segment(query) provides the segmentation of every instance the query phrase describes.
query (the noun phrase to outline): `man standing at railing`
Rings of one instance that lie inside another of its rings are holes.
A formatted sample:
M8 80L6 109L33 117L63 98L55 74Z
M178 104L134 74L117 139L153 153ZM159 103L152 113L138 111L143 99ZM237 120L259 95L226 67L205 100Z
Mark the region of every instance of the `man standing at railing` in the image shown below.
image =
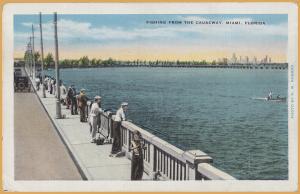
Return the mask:
M128 104L127 102L123 102L121 105L121 106L116 113L115 118L113 125L113 143L112 147L111 154L110 156L114 156L118 155L119 152L121 152L122 145L121 144L121 122L126 120L126 113L128 108Z
M79 113L77 113L77 109L76 94L76 90L74 86L75 85L71 85L71 87L70 87L67 95L71 102L71 113L72 115L77 114Z
M78 97L78 106L80 113L80 122L86 122L86 112L85 114L88 99L85 93L85 89L81 89L80 93Z
M131 169L131 180L141 180L143 176L144 169L143 158L143 149L145 149L144 145L142 143L142 137L140 132L138 131L134 131L133 134L133 139L131 142L130 150L132 150Z
M91 143L95 143L96 141L96 136L98 120L98 116L102 110L99 106L101 99L101 97L99 96L95 96L94 101L91 107L89 119L89 121L92 127L91 136Z

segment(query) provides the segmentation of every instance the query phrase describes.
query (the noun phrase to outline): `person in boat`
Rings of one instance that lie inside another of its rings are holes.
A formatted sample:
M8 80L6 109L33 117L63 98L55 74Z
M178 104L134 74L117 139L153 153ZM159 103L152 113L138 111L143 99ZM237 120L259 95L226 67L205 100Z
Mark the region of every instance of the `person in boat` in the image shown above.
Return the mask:
M270 91L268 96L267 99L270 100L272 99L272 91Z
M126 120L126 113L128 109L128 104L127 102L123 102L121 105L121 106L116 113L114 122L113 123L113 143L111 152L110 156L112 156L116 155L121 152L122 145L121 144L121 122Z
M144 145L142 143L142 137L140 132L136 130L133 133L133 139L131 142L130 150L132 151L131 168L131 180L141 180L143 176L144 167L143 160L143 149L145 149Z
M277 99L281 99L280 95L277 95Z

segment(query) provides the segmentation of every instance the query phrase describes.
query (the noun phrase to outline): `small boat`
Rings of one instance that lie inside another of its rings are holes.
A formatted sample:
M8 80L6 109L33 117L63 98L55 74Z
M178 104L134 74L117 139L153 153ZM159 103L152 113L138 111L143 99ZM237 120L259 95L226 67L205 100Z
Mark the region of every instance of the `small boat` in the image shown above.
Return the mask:
M286 101L286 97L275 97L277 98L266 99L269 101L281 102L285 102Z
M285 102L286 101L286 97L279 97L268 99L270 98L264 97L255 97L251 99L256 100L262 100L266 101L279 102Z

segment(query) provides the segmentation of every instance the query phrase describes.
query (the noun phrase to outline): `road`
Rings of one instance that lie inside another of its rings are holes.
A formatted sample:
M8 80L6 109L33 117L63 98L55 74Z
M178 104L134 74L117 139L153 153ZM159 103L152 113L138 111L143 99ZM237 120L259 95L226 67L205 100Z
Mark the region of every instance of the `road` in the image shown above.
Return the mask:
M14 93L14 125L15 165L15 180L82 180L82 179L78 171L65 146L61 140L50 120L47 114L38 100L37 96L33 93Z

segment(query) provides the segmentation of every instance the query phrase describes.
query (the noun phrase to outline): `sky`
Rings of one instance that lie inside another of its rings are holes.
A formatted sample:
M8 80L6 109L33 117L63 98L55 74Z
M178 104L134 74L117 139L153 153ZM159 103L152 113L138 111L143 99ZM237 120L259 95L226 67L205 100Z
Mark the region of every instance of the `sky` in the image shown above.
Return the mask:
M254 56L261 59L267 55L272 58L272 62L286 62L287 58L288 24L288 16L284 14L199 14L192 15L180 14L97 14L75 15L58 14L58 29L59 59L78 59L83 56L88 56L89 58L106 59L111 58L119 60L169 60L173 61L178 60L198 61L202 60L211 61L226 57L230 59L234 53L238 56L248 56L251 60ZM35 50L40 52L40 39L39 18L38 14L33 15L14 15L14 58L23 57L27 44L32 33L31 29L32 23L34 26L35 40ZM53 15L43 15L42 19L43 29L44 53L55 53L54 48L54 34ZM264 25L245 24L245 22L264 22ZM222 24L202 24L211 21L217 21ZM231 21L239 21L241 24L225 24ZM169 21L181 21L181 24L173 24ZM184 21L193 21L193 23L185 24ZM163 24L153 24L153 22L163 22Z

